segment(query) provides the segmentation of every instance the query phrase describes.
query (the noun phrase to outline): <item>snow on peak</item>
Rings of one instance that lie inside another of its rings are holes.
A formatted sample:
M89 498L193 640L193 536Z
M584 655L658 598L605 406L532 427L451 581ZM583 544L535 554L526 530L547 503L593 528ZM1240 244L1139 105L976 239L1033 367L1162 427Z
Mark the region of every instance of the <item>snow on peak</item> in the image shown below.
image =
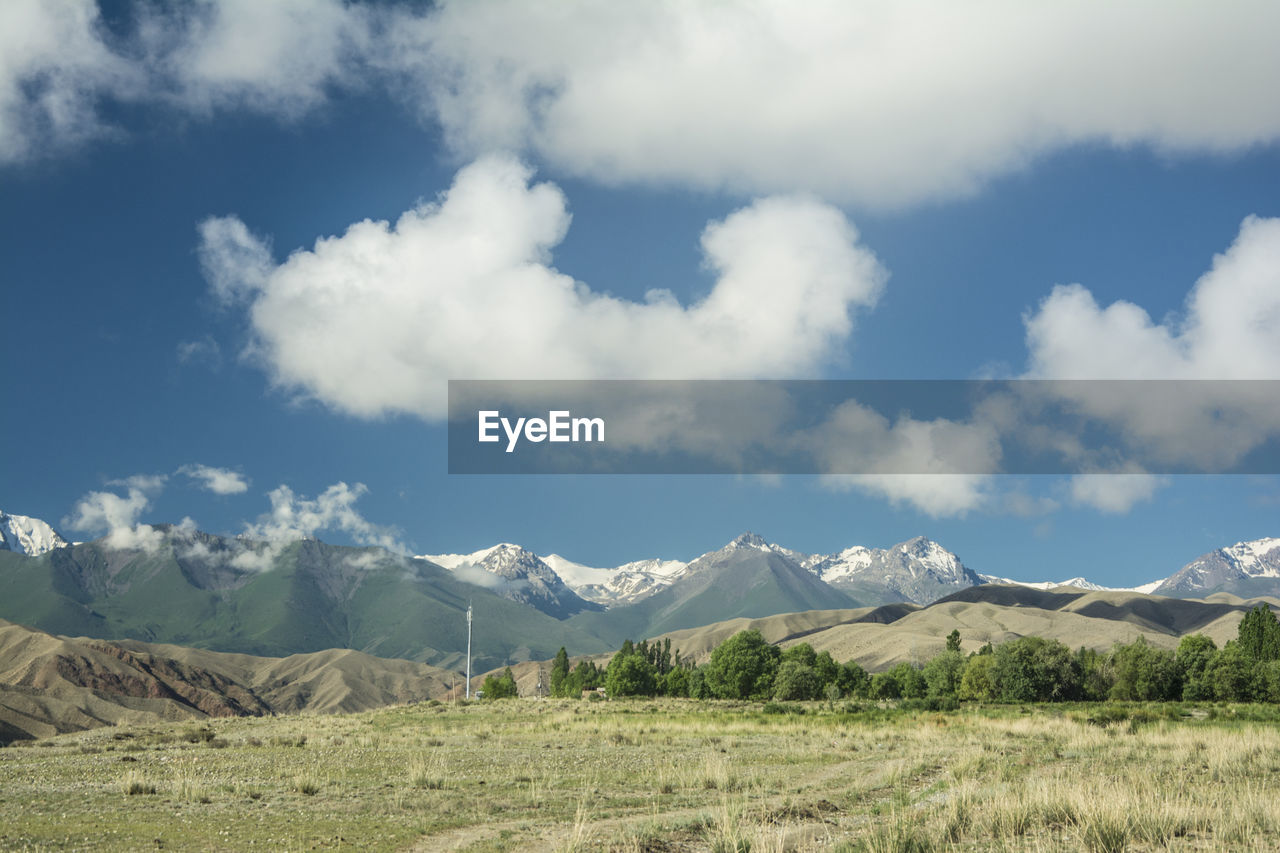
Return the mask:
M769 543L762 537L752 532L747 531L737 537L728 544L727 548L750 548L763 551L774 550L774 546Z
M39 519L26 516L9 514L0 510L0 550L7 550L32 556L37 556L71 544L53 529L51 525Z

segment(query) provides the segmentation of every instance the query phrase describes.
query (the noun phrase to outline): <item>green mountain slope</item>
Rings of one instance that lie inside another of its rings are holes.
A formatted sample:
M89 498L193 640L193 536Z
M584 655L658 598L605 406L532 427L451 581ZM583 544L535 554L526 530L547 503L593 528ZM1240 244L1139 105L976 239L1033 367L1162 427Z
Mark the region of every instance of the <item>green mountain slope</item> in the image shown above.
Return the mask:
M170 643L259 655L279 656L346 647L376 655L462 668L466 646L465 613L469 600L474 606L473 666L480 669L520 660L550 657L562 645L587 652L608 648L596 635L454 578L449 572L429 562L403 559L378 549L335 547L311 539L283 546L266 571L236 569L231 558L251 546L201 534L193 536L169 529L163 546L153 552L111 550L95 541L33 557L0 552L0 617L59 634Z

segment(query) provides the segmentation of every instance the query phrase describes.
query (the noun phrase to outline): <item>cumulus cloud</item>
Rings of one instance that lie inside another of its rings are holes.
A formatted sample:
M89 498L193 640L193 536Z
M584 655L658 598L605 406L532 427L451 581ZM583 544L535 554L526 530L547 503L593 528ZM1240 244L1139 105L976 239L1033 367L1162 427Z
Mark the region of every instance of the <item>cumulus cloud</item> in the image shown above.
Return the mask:
M109 548L152 551L163 543L163 534L152 526L138 523L141 514L150 508L152 494L162 486L164 478L138 476L119 483L127 489L124 495L103 491L91 491L78 501L71 514L62 523L71 530L96 534L105 533L104 544Z
M1153 386L1148 389L1104 382L1070 382L1054 384L1055 391L1087 414L1124 427L1132 443L1155 461L1208 469L1233 465L1262 443L1280 437L1280 400L1269 383L1219 380L1280 380L1280 220L1249 217L1243 221L1237 238L1190 290L1183 315L1156 323L1140 306L1122 300L1101 308L1086 287L1076 284L1055 287L1034 312L1026 316L1029 377L1078 380L1135 379L1200 380L1192 393L1178 394Z
M339 530L360 545L375 546L400 554L408 553L392 529L369 522L353 505L367 491L367 487L360 483L350 486L343 481L330 486L314 499L300 498L288 486L282 485L268 493L272 509L254 522L245 525L243 538L266 543L243 551L231 558L231 564L239 568L251 570L268 570L287 544L313 537L324 530Z
M962 516L988 504L1001 455L1000 436L991 426L980 421L960 421L945 419L919 420L904 414L894 421L853 400L839 405L824 422L799 438L799 444L812 454L821 469L835 472L857 470L868 474L823 476L822 482L827 488L839 491L856 490L886 499L894 506L910 506L932 517Z
M610 183L641 182L757 193L809 191L868 206L899 206L968 192L1049 152L1080 144L1146 145L1163 152L1233 151L1280 137L1280 108L1270 90L1280 71L1272 34L1280 29L1280 8L1265 0L1201 4L988 0L979 4L756 0L708 3L655 2L619 6L595 2L443 2L427 8L336 0L201 0L184 4L133 4L134 30L107 37L94 0L10 0L0 5L0 163L102 131L103 106L115 100L159 104L199 116L223 109L254 111L290 120L323 104L336 89L389 88L428 121L439 124L456 153L467 158L495 150L525 151L569 173Z
M243 475L230 469L218 468L200 464L191 464L180 467L177 472L187 476L196 482L200 487L217 495L227 495L243 493L248 490L248 482Z
M1191 287L1183 315L1157 324L1141 306L1120 300L1102 309L1084 285L1058 285L1025 320L1029 355L1029 376L1074 379L1280 379L1280 227L1280 219L1249 216L1242 223L1233 245L1213 259L1211 269Z
M1101 474L1085 474L1073 476L1069 482L1070 499L1076 505L1090 507L1109 514L1126 514L1138 503L1150 501L1158 489L1167 484L1167 478L1156 476L1126 468L1124 472L1112 472Z
M461 170L449 192L402 215L396 223L364 221L274 264L269 247L236 218L211 218L200 226L200 255L214 294L247 307L254 341L252 351L278 385L299 390L344 412L366 417L405 412L432 419L444 416L446 378L718 378L805 375L837 357L852 328L854 310L874 304L886 275L872 254L858 244L857 231L837 209L805 196L763 198L706 227L700 245L717 281L705 297L685 307L667 289L652 289L642 302L627 301L594 290L551 267L550 252L564 237L570 221L563 193L550 183L530 184L531 170L509 157L487 157Z
M626 5L593 3L454 2L422 15L399 11L376 61L401 80L406 97L442 126L455 149L466 154L501 148L532 151L564 171L607 182L652 182L757 193L806 189L866 205L897 205L965 193L1048 152L1083 143L1120 146L1147 145L1164 152L1236 150L1280 136L1280 104L1272 93L1280 68L1273 34L1280 30L1280 7L1263 0L1218 4L994 1L980 4L758 0L709 3L652 2Z
M140 95L145 75L109 45L95 0L10 0L0 4L0 163L21 160L38 151L45 139L66 145L105 132L97 112L98 99L108 92L120 98Z
M241 107L292 119L326 100L329 90L339 85L353 85L362 57L370 51L370 14L366 8L331 0L200 0L192 4L146 12L139 40L149 49L151 72L171 88L170 99L188 109L206 112L218 107Z
M109 34L95 0L8 0L0 5L0 163L19 162L38 154L61 149L90 137L115 132L103 116L109 103L152 103L190 113L206 114L215 109L243 109L291 119L324 102L331 88L365 86L357 70L377 49L370 40L371 14L368 8L332 0L199 0L193 3L159 5L136 2L129 10L138 23L134 30Z

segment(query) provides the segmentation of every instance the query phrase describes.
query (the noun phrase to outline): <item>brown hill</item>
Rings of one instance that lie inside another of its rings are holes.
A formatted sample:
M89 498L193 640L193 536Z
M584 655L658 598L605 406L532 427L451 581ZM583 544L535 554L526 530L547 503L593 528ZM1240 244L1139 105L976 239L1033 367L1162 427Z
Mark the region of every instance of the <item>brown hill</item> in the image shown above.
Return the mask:
M339 649L275 658L213 652L170 645L60 637L0 620L0 743L111 724L307 711L320 712L347 712L443 696L456 676L447 671L411 661L379 659L357 651Z

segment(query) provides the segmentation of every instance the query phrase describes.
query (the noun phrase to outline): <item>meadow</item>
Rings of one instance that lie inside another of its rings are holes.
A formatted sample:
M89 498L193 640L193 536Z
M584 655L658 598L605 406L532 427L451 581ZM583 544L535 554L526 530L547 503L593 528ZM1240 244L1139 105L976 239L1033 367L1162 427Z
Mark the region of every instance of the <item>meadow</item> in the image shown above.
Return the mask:
M525 699L463 705L424 703L347 715L302 715L103 728L0 748L0 848L42 850L509 850L725 851L1158 850L1277 849L1280 845L1280 729L1275 706L1208 704L965 705L952 713L848 703L760 704L665 699L598 702Z

